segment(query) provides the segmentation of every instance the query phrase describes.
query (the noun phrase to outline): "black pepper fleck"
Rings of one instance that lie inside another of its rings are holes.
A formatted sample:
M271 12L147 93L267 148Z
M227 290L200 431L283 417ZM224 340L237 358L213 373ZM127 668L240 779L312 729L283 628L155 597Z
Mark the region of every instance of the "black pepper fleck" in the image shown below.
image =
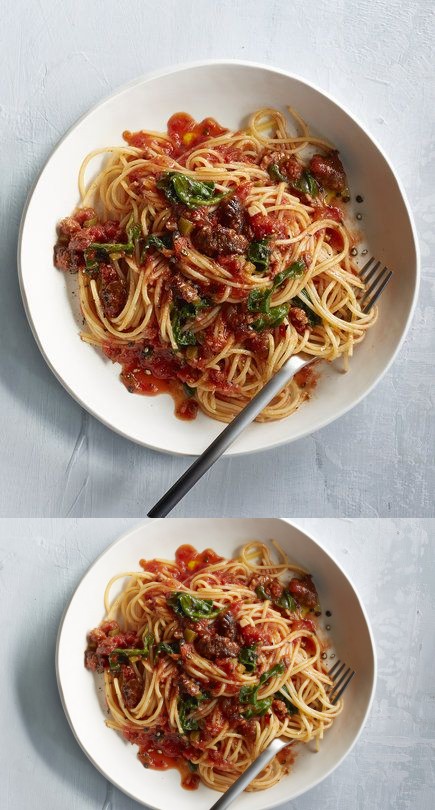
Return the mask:
M342 201L345 203L348 203L350 201L350 197L347 195L342 197Z
M335 653L331 653L330 658L333 659L335 658Z
M330 610L326 610L325 613L326 616L328 617L332 616L332 612Z
M360 195L358 195L356 196L356 200L358 203L362 203L364 200L362 196Z
M356 219L358 220L362 220L362 215L361 213L357 213L356 215Z
M364 249L362 252L362 255L367 255L368 251L368 249Z
M322 660L323 659L326 659L327 657L327 655L324 651L321 655Z
M350 252L350 255L353 256L357 256L358 254L357 248L353 247Z

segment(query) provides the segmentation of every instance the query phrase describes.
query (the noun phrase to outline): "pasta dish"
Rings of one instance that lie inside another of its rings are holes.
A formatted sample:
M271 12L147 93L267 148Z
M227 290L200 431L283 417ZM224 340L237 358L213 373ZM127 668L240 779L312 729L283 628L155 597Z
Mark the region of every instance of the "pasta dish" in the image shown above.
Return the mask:
M278 562L266 545L255 541L245 544L236 559L224 559L209 548L199 553L190 545L179 546L174 560L140 560L141 572L116 574L106 587L105 598L106 615L101 625L89 633L84 665L92 671L103 674L109 717L106 724L139 748L138 758L146 768L179 768L183 787L194 789L200 782L223 793L274 738L281 736L293 743L319 742L342 708L342 700L333 706L328 697L332 683L324 666L325 646L318 635L317 618L320 614L317 590L310 574L291 564L277 543ZM251 783L249 790L264 790L279 781L290 770L295 752L292 744L280 752ZM121 592L110 602L111 587L122 579Z
M80 336L122 367L121 379L130 392L153 395L165 390L174 396L177 416L193 420L198 410L222 422L230 422L291 355L301 352L328 362L342 356L345 367L354 350L376 318L376 309L365 315L357 302L364 287L353 257L355 239L345 221L349 193L345 171L337 151L324 140L314 137L294 109L289 120L279 110L264 108L253 113L246 128L231 132L209 117L198 123L186 113L174 113L165 132L143 131L123 133L125 145L94 150L84 159L79 176L81 207L59 223L53 261L58 269L77 273L81 309L85 326ZM299 372L257 417L262 422L289 416L309 395L315 380L311 365ZM96 178L86 185L86 171L96 157L104 162Z

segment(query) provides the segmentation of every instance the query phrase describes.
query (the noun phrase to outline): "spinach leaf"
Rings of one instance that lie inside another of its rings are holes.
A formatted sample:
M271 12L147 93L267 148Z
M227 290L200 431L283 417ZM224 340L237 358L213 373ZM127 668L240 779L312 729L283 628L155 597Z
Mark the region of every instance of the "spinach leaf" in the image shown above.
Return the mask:
M260 678L259 684L261 685L263 684L272 677L278 674L282 674L284 672L285 668L284 664L281 662L272 667L272 668L264 673Z
M184 733L189 733L187 732L198 730L199 725L197 720L189 716L198 706L197 698L190 696L185 696L185 698L179 698L178 703L178 712L180 723Z
M276 605L285 609L292 613L296 611L297 607L296 603L294 599L290 593L286 590L284 590L281 596L274 602Z
M320 316L310 308L306 302L300 294L298 294L291 304L302 309L306 314L308 318L310 325L314 327L322 323L322 320ZM308 290L305 288L300 292L310 300L311 300Z
M199 724L197 720L188 716L197 709L199 704L210 697L207 693L199 693L197 696L185 695L179 698L177 706L180 723L184 732L186 733L192 731L198 730Z
M268 247L268 239L266 238L261 239L263 240L251 242L248 252L247 257L255 266L257 271L266 271L269 265L270 251Z
M225 192L220 194L214 195L215 185L213 182L203 182L195 180L180 172L165 172L156 184L158 189L163 191L169 201L173 204L181 202L191 208L207 205L214 205L227 196L229 192Z
M289 308L289 304L284 304L279 306L270 308L268 312L261 316L252 323L252 328L258 332L268 328L273 328L281 324L288 313Z
M179 347L188 346L194 346L197 342L195 334L192 330L183 330L183 328L188 321L194 319L200 310L208 307L209 303L204 299L198 298L197 302L192 302L188 303L183 301L175 305L171 312L171 322L174 338Z
M144 246L142 251L141 260L143 259L145 252L151 248L155 248L159 251L166 249L171 249L173 245L173 238L171 233L163 234L159 236L155 234L149 234L145 240Z
M250 719L255 716L263 716L267 712L271 705L273 701L273 696L264 699L258 700L244 712L244 716L246 719Z
M134 222L133 213L130 217L126 227L126 232L129 243L135 245L137 241L142 235L142 230L140 224Z
M242 647L239 654L238 658L239 662L243 664L248 672L251 672L255 670L257 664L257 660L258 656L256 650L256 645L249 645L251 646Z
M144 648L116 648L112 650L108 657L110 670L112 674L116 674L120 672L123 659L127 659L139 657L140 658L145 658L149 656L150 651L154 638L152 634L148 633L143 640Z
M270 300L273 288L268 288L264 290L255 287L249 294L247 302L248 310L252 312L268 312L269 310Z
M301 176L298 180L291 183L292 186L305 194L308 194L313 197L317 196L319 192L319 188L317 182L312 174L308 170L304 170Z
M288 182L288 177L282 173L280 169L279 164L275 163L270 163L267 170L271 179L280 182Z
M273 696L258 700L258 693L260 686L264 684L268 680L275 675L283 673L285 668L283 663L278 663L268 671L261 676L258 684L252 686L246 685L241 688L239 695L239 701L244 704L249 704L249 708L244 712L244 716L248 719L254 716L260 716L264 715L271 705L274 698Z
M276 275L273 281L273 285L274 289L280 286L283 282L289 278L296 278L302 275L306 269L306 264L302 261L296 261L282 271Z
M270 304L271 298L273 293L283 282L289 278L296 278L302 274L306 268L305 262L298 261L293 263L278 274L273 281L272 287L263 290L259 288L254 288L248 296L247 305L248 310L252 312L262 312L269 315L271 311Z
M179 654L180 650L180 642L176 640L172 642L161 642L157 644L156 649L156 656L157 656L163 653L170 655Z
M208 600L200 599L183 592L175 592L167 597L167 602L178 615L184 616L196 621L205 618L215 618L221 611L213 607L213 600Z

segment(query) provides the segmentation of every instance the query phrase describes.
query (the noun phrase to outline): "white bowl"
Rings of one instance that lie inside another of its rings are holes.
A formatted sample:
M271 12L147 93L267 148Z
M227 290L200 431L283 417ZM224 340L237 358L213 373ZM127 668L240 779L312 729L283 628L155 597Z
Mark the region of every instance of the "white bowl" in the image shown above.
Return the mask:
M418 258L415 233L409 208L399 182L386 156L354 118L326 94L304 81L282 71L252 63L214 61L173 68L150 75L115 93L79 120L57 146L39 178L23 213L19 250L20 285L29 322L45 360L69 393L86 409L112 429L141 444L172 453L200 454L222 429L222 425L201 414L192 422L181 422L173 416L173 402L167 394L152 398L129 394L118 378L120 369L79 339L77 314L63 274L53 268L53 247L56 222L74 208L78 202L77 175L82 158L92 149L121 142L122 130L146 128L164 130L171 113L182 109L199 119L209 114L228 127L239 127L249 113L262 106L294 106L313 129L340 148L353 193L364 196L362 224L369 251L394 271L394 276L382 298L378 322L355 352L348 375L342 375L335 366L324 366L315 395L294 414L283 421L251 425L227 452L233 454L270 448L299 438L322 427L352 408L370 391L389 367L406 333L417 294Z
M137 570L139 558L161 557L172 558L178 545L188 542L200 550L210 546L226 557L234 556L241 544L255 538L267 542L273 538L281 544L292 561L301 565L313 574L323 609L332 611L332 618L318 621L331 623L330 638L339 657L355 669L356 675L346 691L344 709L325 736L317 754L306 746L299 746L292 773L268 790L244 795L237 800L237 807L243 810L266 810L296 797L314 786L334 770L351 749L363 728L374 695L376 668L374 644L368 620L357 593L342 569L311 537L287 522L275 519L173 519L152 521L138 527L117 541L100 556L81 581L67 609L60 626L56 655L57 680L65 713L77 740L93 764L116 786L134 799L148 807L165 810L175 801L178 810L201 810L212 805L219 794L201 785L194 793L181 789L179 772L173 770L162 772L144 769L137 758L137 749L103 724L106 715L92 674L84 668L83 656L87 631L99 624L104 615L103 594L108 580L117 572Z

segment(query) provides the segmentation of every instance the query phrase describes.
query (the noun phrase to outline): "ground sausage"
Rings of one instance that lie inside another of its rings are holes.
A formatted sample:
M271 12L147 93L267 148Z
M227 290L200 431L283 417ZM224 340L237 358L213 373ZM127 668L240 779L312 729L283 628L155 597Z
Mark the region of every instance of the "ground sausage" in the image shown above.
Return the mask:
M249 217L245 208L238 197L233 196L223 200L218 206L217 213L219 224L227 228L234 229L238 234L243 233L248 235L249 227Z
M326 156L316 154L311 158L310 165L310 169L316 180L323 186L334 191L341 192L345 190L347 185L346 175L337 151L332 151Z
M287 716L287 708L285 704L282 700L276 699L272 703L272 709L275 714L279 720L284 720Z
M135 707L139 702L143 693L143 682L136 675L132 667L128 666L122 666L123 675L122 673L121 693L126 707L130 709Z
M198 650L203 657L211 660L219 658L233 658L237 657L240 651L240 645L234 641L230 640L223 636L218 635L208 638L200 639L198 643Z
M194 681L194 680L183 673L180 677L178 683L181 691L186 693L192 696L197 696L201 690L199 684Z
M227 611L217 618L215 625L217 631L219 635L224 636L231 640L235 640L237 633L237 626L235 618L231 612Z
M54 264L57 269L64 271L77 272L78 268L78 258L76 253L61 245L57 244L54 249Z
M175 296L180 298L189 303L198 301L199 297L198 291L193 284L184 278L181 273L177 273L170 279L170 286Z
M271 164L276 164L281 174L286 176L290 184L298 180L301 176L303 170L303 166L298 160L295 155L289 155L284 151L279 152L277 151L265 155L261 161L260 166L267 170Z
M100 265L101 286L100 291L100 297L105 316L111 319L116 318L124 308L127 297L127 292L125 284L121 281L113 267L109 265Z
M198 229L193 233L192 241L197 249L202 253L210 257L215 257L221 254L241 254L245 253L248 247L248 239L243 235L238 233L233 229L219 225L214 228L210 226L205 226Z
M219 705L222 713L225 718L231 721L234 721L240 718L241 712L241 708L239 702L237 698L222 698Z
M282 595L284 587L278 579L269 577L265 575L254 575L251 579L249 585L254 590L261 586L263 587L267 595L273 600L279 599Z
M291 307L289 311L289 319L292 325L298 333L298 334L303 335L306 329L309 328L309 320L307 315L303 309L298 307Z
M311 575L306 575L300 579L296 578L292 578L288 586L288 590L294 597L298 603L310 608L315 608L318 603L318 596L316 588L312 580Z

